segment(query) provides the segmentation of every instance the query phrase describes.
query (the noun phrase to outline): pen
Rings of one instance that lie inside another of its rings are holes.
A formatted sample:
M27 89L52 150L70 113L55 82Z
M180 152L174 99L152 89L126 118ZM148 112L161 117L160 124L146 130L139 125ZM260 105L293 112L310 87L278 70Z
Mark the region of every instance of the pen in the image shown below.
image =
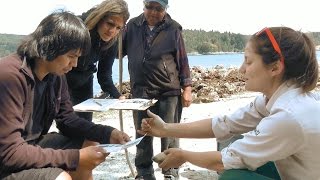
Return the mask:
M100 106L104 106L102 104L95 100L93 100L94 102Z

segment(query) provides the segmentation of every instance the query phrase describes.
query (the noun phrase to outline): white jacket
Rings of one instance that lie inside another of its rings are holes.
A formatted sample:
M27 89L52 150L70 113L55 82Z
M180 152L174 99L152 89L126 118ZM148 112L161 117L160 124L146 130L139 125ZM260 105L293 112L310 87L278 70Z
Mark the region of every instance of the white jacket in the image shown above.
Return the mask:
M217 117L212 119L212 129L218 141L226 140L236 134L244 134L244 138L236 141L226 148L222 150L222 159L225 169L231 169L248 168L252 171L270 161L274 161L281 178L285 180L320 179L320 95L313 93L302 93L301 88L297 88L293 85L290 86L285 83L281 85L268 102L263 95L257 97L253 102L230 115Z

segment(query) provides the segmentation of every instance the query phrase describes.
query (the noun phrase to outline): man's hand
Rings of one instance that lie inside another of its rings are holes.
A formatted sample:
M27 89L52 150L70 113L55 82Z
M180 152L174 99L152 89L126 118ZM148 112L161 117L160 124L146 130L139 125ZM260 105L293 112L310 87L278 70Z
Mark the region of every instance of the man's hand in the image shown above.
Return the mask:
M79 160L79 164L78 168L89 170L91 170L93 169L101 163L105 161L105 159L109 154L110 153L106 153L103 148L95 146L89 146L79 150L80 152Z
M110 143L111 144L125 144L125 143L130 141L130 137L125 133L116 129L115 129L111 132Z
M185 107L189 107L191 105L192 101L192 92L191 94L192 89L191 86L186 86L188 87L184 87L182 94L182 100L181 98L182 104L182 106Z
M123 100L127 98L123 95L122 95L117 99L122 100Z
M141 130L137 130L138 133L142 135L146 134L147 132L147 135L152 136L162 137L166 137L165 131L166 127L166 123L157 115L153 113L149 110L147 110L147 113L150 118L146 118L142 119L141 128Z

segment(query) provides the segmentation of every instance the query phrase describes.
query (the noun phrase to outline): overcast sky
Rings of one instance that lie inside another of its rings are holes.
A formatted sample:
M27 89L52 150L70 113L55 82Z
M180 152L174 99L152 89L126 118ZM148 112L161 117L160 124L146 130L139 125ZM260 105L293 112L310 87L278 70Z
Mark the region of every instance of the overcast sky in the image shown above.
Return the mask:
M320 32L320 8L316 4L316 0L295 0L291 1L285 0L266 0L264 1L250 0L169 0L169 4L168 13L183 26L184 29L200 29L208 31L212 30L222 32L226 31L251 35L266 26L287 26L305 32ZM78 15L94 6L103 0L2 0L0 6L0 33L17 34L25 35L31 33L45 16L57 9L65 9L73 12ZM129 6L130 18L134 17L143 12L143 0L127 0Z

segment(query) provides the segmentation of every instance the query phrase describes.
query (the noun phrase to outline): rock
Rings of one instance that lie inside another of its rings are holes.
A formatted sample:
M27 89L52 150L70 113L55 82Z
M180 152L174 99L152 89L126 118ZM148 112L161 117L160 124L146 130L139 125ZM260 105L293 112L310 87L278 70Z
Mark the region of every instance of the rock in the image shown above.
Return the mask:
M165 154L162 152L158 154L153 157L152 158L153 161L159 164L161 164L164 160L166 158L166 154Z
M203 68L198 66L192 67L190 71L193 84L192 85L192 93L193 103L203 103L214 102L218 101L222 98L227 98L232 95L241 93L245 91L245 83L244 79L243 74L239 72L239 69L234 67L232 68L225 68L221 65L218 65L213 68ZM126 98L130 98L130 83L125 81L122 85L122 94L126 96ZM315 89L315 90L320 91L320 78Z

